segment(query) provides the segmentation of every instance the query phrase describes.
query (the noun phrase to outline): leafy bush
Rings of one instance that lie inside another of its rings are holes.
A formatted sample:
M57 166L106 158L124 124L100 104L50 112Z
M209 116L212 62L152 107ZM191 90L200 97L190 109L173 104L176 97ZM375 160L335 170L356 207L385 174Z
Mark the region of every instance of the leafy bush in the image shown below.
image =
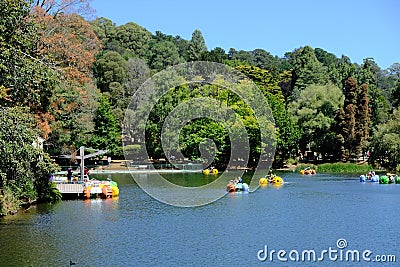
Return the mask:
M26 109L16 108L2 108L0 111L0 155L0 189L3 189L1 210L2 215L16 206L27 204L42 200L48 200L54 198L49 180L50 174L57 170L57 166L52 163L48 155L39 147L38 142L39 134L32 116L28 113Z

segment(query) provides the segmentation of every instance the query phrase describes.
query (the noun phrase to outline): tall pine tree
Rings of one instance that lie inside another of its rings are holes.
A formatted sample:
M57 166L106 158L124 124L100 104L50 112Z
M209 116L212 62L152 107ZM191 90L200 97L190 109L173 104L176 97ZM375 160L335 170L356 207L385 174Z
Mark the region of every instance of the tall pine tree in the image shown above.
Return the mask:
M368 142L370 126L370 113L368 91L368 85L362 84L359 88L355 79L351 77L345 81L345 100L343 109L339 109L335 117L336 123L336 128L335 126L337 145L336 149L338 158L344 161L347 161L352 158L357 158L367 146Z
M355 113L356 107L355 105L356 101L357 81L351 77L346 80L345 85L345 98L344 105L343 109L339 109L335 118L337 123L336 132L336 137L338 144L338 155L341 160L345 161L349 160L351 152L353 150L355 139L355 126L356 122Z
M201 59L202 53L203 52L207 51L207 48L202 34L201 31L196 29L192 34L192 38L189 45L189 50L188 52L190 61L197 61Z
M367 84L363 83L357 90L357 107L355 115L356 122L355 127L355 142L354 153L359 156L367 146L369 137L370 125L371 119L370 121L371 114L369 106L368 88Z

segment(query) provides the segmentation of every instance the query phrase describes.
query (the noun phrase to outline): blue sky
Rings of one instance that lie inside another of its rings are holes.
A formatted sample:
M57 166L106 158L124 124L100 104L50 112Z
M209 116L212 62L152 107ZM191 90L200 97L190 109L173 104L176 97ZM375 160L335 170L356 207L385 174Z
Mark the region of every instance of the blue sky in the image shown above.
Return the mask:
M334 54L339 57L343 54L349 56L352 62L361 63L364 58L372 57L383 70L396 62L400 63L400 1L394 0L289 0L266 1L258 0L236 1L217 0L187 1L175 0L168 1L154 0L150 1L122 0L92 0L91 5L96 11L96 17L105 17L120 25L130 22L135 22L153 33L158 30L166 34L177 35L189 40L193 31L197 28L202 32L209 50L219 46L227 51L232 47L238 50L251 50L260 48L280 57L285 53L305 45L309 45L314 48L318 47Z

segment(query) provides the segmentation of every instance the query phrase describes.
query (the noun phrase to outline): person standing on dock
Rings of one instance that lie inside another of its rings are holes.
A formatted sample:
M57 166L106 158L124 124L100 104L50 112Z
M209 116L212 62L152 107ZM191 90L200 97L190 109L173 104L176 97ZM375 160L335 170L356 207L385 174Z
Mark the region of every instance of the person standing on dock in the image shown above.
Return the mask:
M68 181L72 181L72 176L73 174L72 169L70 166L67 170L67 177Z
M87 176L88 179L90 179L90 171L89 170L85 165L84 170L84 175Z

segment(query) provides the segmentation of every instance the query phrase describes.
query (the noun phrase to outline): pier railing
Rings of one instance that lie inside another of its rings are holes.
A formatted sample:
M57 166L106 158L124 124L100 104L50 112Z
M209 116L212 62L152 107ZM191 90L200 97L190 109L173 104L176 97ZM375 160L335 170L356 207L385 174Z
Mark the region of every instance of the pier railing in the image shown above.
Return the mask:
M82 194L83 192L83 184L81 183L56 183L56 188L63 194Z

